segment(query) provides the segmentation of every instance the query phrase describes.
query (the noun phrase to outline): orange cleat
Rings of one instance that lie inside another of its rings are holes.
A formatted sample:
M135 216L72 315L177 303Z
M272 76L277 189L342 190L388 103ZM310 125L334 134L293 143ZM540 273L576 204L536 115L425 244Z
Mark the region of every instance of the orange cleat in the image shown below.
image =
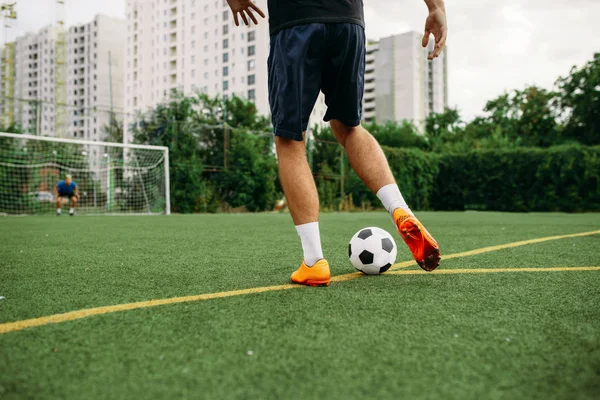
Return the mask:
M310 286L328 286L330 279L330 270L328 262L324 259L320 259L313 267L308 267L303 261L300 267L296 271L292 273L291 278L292 282L299 284L302 284Z
M432 271L439 265L440 259L440 255L439 246L435 239L428 232L418 219L400 208L393 212L393 218L399 233L411 251L419 266L426 271Z

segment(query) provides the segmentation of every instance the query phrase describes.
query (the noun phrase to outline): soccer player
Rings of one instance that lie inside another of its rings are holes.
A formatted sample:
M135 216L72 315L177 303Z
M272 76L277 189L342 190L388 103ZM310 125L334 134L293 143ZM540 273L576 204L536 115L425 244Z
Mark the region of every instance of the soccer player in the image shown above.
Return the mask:
M336 139L344 148L354 171L377 196L391 215L400 235L408 246L420 267L427 271L433 271L439 264L440 253L438 244L413 213L405 201L395 181L384 154L377 141L361 124L365 63L365 41L363 0L268 0L270 43L268 66L269 101L274 129L280 179L296 229L302 244L304 259L300 266L291 276L292 282L313 286L330 284L330 269L322 251L318 221L319 211L318 192L307 161L304 139L310 115L320 90L324 93L327 110L324 120L329 122ZM435 48L428 58L432 60L441 53L445 45L447 30L444 0L424 0L429 9L422 45L426 47L432 33L435 39ZM240 17L247 26L249 18L257 25L256 13L264 18L264 13L250 0L227 0L238 27Z
M61 216L61 206L62 198L66 197L70 199L71 207L69 211L69 216L74 216L75 207L76 207L79 196L76 182L73 181L71 175L66 175L65 180L58 181L57 188L57 216Z

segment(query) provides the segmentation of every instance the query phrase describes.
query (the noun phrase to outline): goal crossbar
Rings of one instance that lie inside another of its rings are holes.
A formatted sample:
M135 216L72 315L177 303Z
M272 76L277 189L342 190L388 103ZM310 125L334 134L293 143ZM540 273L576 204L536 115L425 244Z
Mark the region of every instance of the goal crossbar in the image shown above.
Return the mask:
M84 140L76 140L33 135L27 134L17 134L0 132L0 137L7 137L25 140L34 140L65 143L72 144L91 145L95 145L111 147L156 150L162 150L168 152L169 148L165 146L144 145L134 144L127 144L111 142L94 141Z

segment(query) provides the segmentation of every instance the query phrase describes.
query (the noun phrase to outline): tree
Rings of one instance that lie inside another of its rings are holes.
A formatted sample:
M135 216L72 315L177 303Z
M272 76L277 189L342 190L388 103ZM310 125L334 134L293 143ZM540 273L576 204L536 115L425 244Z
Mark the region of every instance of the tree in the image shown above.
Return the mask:
M236 129L231 131L231 149L229 153L231 163L220 173L216 186L223 200L232 207L238 207L245 206L250 212L268 210L272 209L276 199L276 191L275 182L277 178L277 164L274 156L268 151L270 139L255 135L244 129Z
M513 142L524 146L547 147L561 142L559 125L557 121L558 113L553 104L557 94L535 86L530 86L521 91L517 90L502 95L486 104L485 111L490 113L490 122L499 127L502 133ZM495 129L489 132L498 134Z
M105 141L116 143L123 143L124 138L124 134L123 121L119 119L113 114L110 117L109 123L102 128L103 131L106 136Z
M131 126L135 142L169 147L170 159L170 187L173 211L185 213L204 211L203 202L208 197L207 186L202 180L203 165L202 158L202 150L197 136L193 117L196 113L193 100L175 92L168 101L160 104L145 114L139 116L137 123Z
M215 211L226 204L232 207L246 206L249 211L260 211L272 208L275 196L276 164L270 145L270 137L259 130L267 130L268 122L257 114L254 104L236 97L226 101L198 93L189 97L175 91L168 100L141 116L132 128L136 142L170 147L171 194L173 211L185 213Z
M593 59L580 68L573 67L569 76L558 78L557 85L560 90L558 104L563 110L566 121L564 129L564 136L584 144L591 145L600 143L600 53L595 53Z
M428 144L426 139L418 133L417 129L412 122L404 120L400 123L393 121L388 121L381 125L374 123L368 124L365 127L378 141L382 146L397 147L414 147L423 149L427 148Z

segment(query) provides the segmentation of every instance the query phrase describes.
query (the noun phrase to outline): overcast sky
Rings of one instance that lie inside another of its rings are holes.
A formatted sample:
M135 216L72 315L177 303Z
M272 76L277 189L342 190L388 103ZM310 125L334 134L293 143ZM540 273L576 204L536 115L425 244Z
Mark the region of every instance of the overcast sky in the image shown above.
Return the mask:
M581 65L592 58L594 52L600 52L600 0L446 0L449 29L449 100L451 106L457 106L466 120L481 114L486 101L499 95L505 91L533 84L550 89L558 76L568 74L572 65ZM422 0L364 0L367 36L374 39L411 30L422 31L427 13L427 9ZM17 34L36 30L52 22L56 16L54 0L17 0L18 19L13 32ZM125 0L66 0L68 7L66 14L68 25L90 21L96 13L125 18Z

